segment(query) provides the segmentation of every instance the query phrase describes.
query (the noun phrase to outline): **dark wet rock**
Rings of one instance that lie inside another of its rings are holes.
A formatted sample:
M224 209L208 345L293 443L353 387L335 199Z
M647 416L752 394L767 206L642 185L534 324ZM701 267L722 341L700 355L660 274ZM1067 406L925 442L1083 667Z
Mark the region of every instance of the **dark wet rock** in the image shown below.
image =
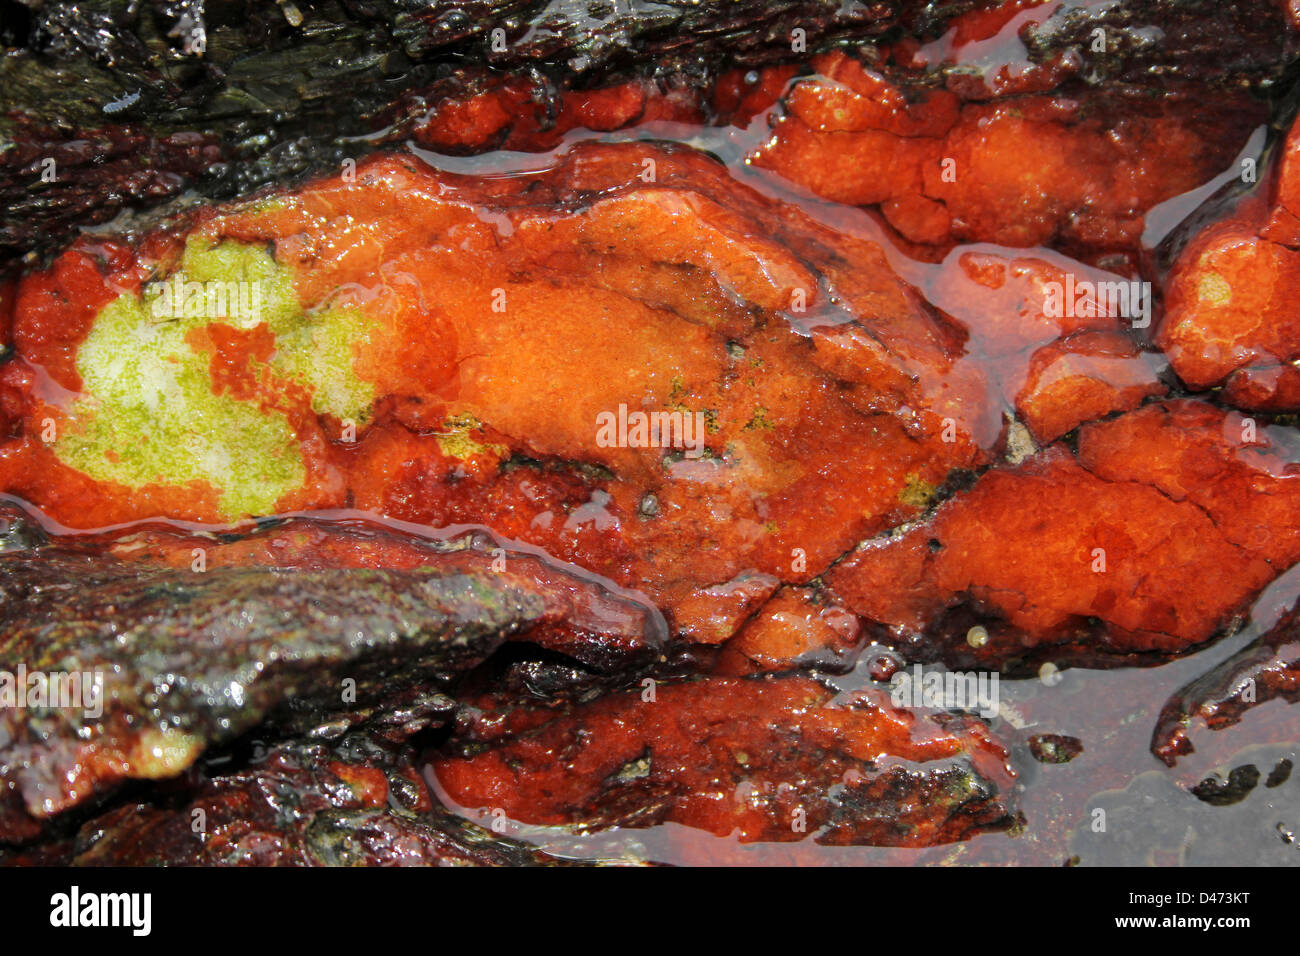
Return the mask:
M1254 765L1244 765L1231 769L1226 780L1215 774L1206 778L1191 788L1191 792L1199 799L1213 806L1227 806L1237 803L1246 798L1259 782L1261 777L1260 771Z
M1178 759L1195 751L1192 735L1193 724L1200 721L1208 730L1219 730L1238 724L1253 709L1275 699L1293 704L1300 699L1300 609L1293 609L1265 634L1200 677L1178 690L1163 707L1152 736L1152 752L1171 767Z
M1083 743L1075 737L1056 734L1036 734L1029 738L1029 745L1034 758L1042 763L1057 764L1067 763L1083 752Z
M403 139L406 125L442 101L469 99L502 75L528 77L550 114L558 113L561 92L633 77L707 89L723 71L780 62L836 47L864 49L872 61L881 57L874 45L912 36L923 42L939 37L956 16L997 6L996 0L893 0L883 3L843 3L838 0L739 0L723 4L687 2L572 3L483 0L466 5L426 0L259 2L249 3L6 0L0 80L0 264L62 241L78 226L173 200L192 188L209 197L226 197L289 178L327 171L391 134ZM1026 29L1019 42L1047 76L1042 85L1075 80L1146 95L1153 79L1183 84L1191 97L1230 87L1268 89L1293 60L1294 40L1281 5L1263 0L1231 4L1123 0L1102 7L1061 11ZM961 86L970 80L968 64L925 72L913 81ZM1107 32L1104 51L1094 50L1096 29ZM51 157L57 164L54 180L42 176Z
M545 865L559 862L505 837L452 816L435 802L411 761L411 748L389 745L363 734L351 734L334 745L292 740L270 750L254 764L223 775L203 776L178 793L159 792L146 802L127 801L85 823L74 838L46 853L56 862L83 866L126 865L283 865L299 866L430 865Z
M19 551L28 551L47 543L48 537L37 523L21 508L6 502L0 502L0 553L9 553Z
M227 195L334 167L395 118L390 107L412 93L402 110L416 116L444 97L467 97L494 70L533 77L540 97L554 98L558 89L628 75L688 75L703 83L723 69L761 64L792 55L792 30L799 28L809 51L837 42L871 40L902 21L909 33L936 37L948 17L994 0L847 4L834 0L744 0L727 3L588 3L481 0L468 4L426 0L255 2L79 0L74 3L5 0L5 51L0 68L0 262L67 235L76 225L107 220L123 208L153 206L194 186L209 196ZM41 179L48 157L56 160L56 179Z
M1294 25L1283 4L1263 2L1224 4L1214 0L1186 0L1176 3L1152 2L1125 2L1056 8L1048 17L1027 27L1020 36L1033 63L1063 62L1090 84L1121 88L1147 87L1155 76L1167 83L1189 80L1223 88L1253 86L1262 90L1280 81L1284 64L1295 56Z
M828 845L928 846L965 839L981 832L1007 829L1015 824L1016 781L1004 746L973 718L923 717L893 708L884 696L867 691L836 701L830 691L805 677L647 683L639 688L570 707L510 706L495 698L476 701L459 716L457 732L430 767L451 800L464 808L528 825L568 827L582 834L612 828L640 828L670 822L749 842L813 841Z
M1293 767L1293 762L1289 759L1281 759L1270 772L1265 782L1265 786L1269 788L1277 787L1286 783L1290 778Z
M285 730L331 738L368 719L378 735L399 736L444 721L455 705L443 692L455 676L477 666L510 639L524 637L575 652L598 664L645 655L655 642L635 633L637 608L600 592L599 585L556 572L531 574L524 558L513 572L493 571L487 554L453 546L441 551L396 539L392 547L416 551L417 567L306 567L212 566L201 572L159 563L156 555L187 551L196 540L174 535L150 546L147 533L103 540L0 554L0 678L17 705L0 709L0 777L7 789L0 806L0 841L27 839L35 832L27 819L54 816L129 778L162 779L182 774L206 748L231 740L268 717ZM287 544L284 526L219 544L203 538L216 560L270 534ZM311 527L337 546L349 533L301 522L291 527ZM154 556L156 560L122 560L111 553L116 546ZM320 560L325 545L314 538L309 544ZM592 623L603 609L614 623ZM290 545L281 556L288 563L295 559ZM377 545L373 534L359 542Z

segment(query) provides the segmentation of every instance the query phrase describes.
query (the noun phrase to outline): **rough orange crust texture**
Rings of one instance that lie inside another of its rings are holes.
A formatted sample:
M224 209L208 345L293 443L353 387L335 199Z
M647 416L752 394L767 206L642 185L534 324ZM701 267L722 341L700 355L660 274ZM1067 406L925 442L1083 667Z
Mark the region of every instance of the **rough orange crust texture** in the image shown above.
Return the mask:
M134 248L83 242L17 288L12 335L18 356L3 372L3 405L11 436L0 449L0 487L32 501L65 525L88 527L159 515L217 523L291 509L351 507L430 524L483 523L650 594L691 640L715 644L732 635L745 610L718 615L728 583L749 570L789 583L806 583L856 542L922 513L952 471L986 464L999 439L1008 393L1067 408L1074 399L1023 383L1035 352L1082 323L1044 319L1031 294L1023 308L1039 317L1024 330L999 323L995 309L957 320L930 307L891 271L878 245L820 227L792 206L765 199L692 150L595 145L574 149L552 170L506 180L438 174L412 159L378 157L348 176L201 216L185 233L153 233ZM698 449L607 447L598 440L598 417L620 407L703 419ZM158 316L156 303L179 278L238 282L260 289L261 314ZM991 305L1054 272L1043 261L990 262L956 296L993 286ZM1119 320L1104 315L1081 325L1115 332ZM1099 412L1131 402L1117 390Z
M839 51L814 57L807 63L725 73L706 97L697 88L637 80L597 90L564 92L555 116L546 115L526 79L496 80L471 96L441 99L411 131L415 142L446 154L496 148L531 151L553 150L574 130L606 131L652 123L706 123L747 129L757 142L749 161L827 200L876 209L903 242L924 256L961 242L990 242L1019 247L1053 244L1093 260L1109 255L1135 263L1149 209L1198 186L1228 167L1267 114L1258 99L1223 90L1213 101L1172 91L1157 105L1121 100L1100 91L1057 90L1063 78L1056 64L1026 68L1015 84L977 90L955 81L936 87L913 51L901 46L888 50L878 71ZM958 27L955 45L977 41L987 26ZM774 126L766 142L760 140L768 123Z
M1158 111L1120 106L1101 95L1069 96L1041 93L965 103L948 88L909 94L843 53L814 58L815 75L798 81L787 96L771 142L758 151L754 161L834 202L878 206L889 224L910 242L938 245L983 241L1019 247L1053 244L1091 253L1138 248L1146 212L1158 203L1202 184L1230 164L1264 114L1249 102L1225 114L1208 137L1204 128L1206 103L1169 98Z
M532 824L577 826L583 829L676 822L724 836L734 833L741 842L814 839L832 845L928 846L964 838L974 831L1011 824L1013 815L1003 800L1014 784L1005 750L977 719L926 719L892 707L883 693L867 692L839 702L820 684L798 676L769 681L716 678L661 686L649 700L641 690L612 695L557 713L485 700L465 718L457 741L466 753L448 753L433 762L439 782L453 800L468 807L503 810L510 819Z
M1222 220L1202 230L1188 244L1171 269L1167 283L1165 315L1156 340L1181 378L1195 390L1221 387L1224 400L1242 409L1268 411L1300 411L1300 312L1295 306L1300 284L1300 126L1294 126L1279 147L1281 156L1256 189L1239 201Z
M952 629L952 622L989 623L989 641L980 648L956 648L965 659L1007 666L1048 646L1058 653L1071 647L1083 659L1119 654L1171 653L1204 642L1242 613L1262 587L1300 558L1300 490L1286 428L1256 429L1245 419L1196 400L1157 403L1107 422L1086 425L1079 433L1077 457L1058 445L1014 468L990 470L968 491L941 505L930 519L899 534L869 542L829 573L827 582L847 606L902 633Z
M821 226L794 206L761 196L691 149L585 144L538 173L493 180L439 173L410 158L379 156L349 175L202 215L184 231L149 235L134 248L84 241L16 289L13 334L17 355L0 378L9 437L0 448L0 485L76 528L160 515L217 523L292 509L349 507L428 524L480 523L642 591L666 611L675 635L700 645L725 643L783 585L807 585L857 544L925 514L953 474L990 465L1007 446L1016 460L1076 427L1163 393L1158 360L1136 348L1123 319L1092 307L1055 317L1046 306L1051 283L1102 274L1047 252L1013 257L994 251L963 251L920 274L924 298L895 274L878 244ZM874 624L952 631L942 614L967 594L1034 644L1076 646L1079 619L1106 632L1094 651L1173 651L1204 640L1294 556L1232 542L1233 595L1211 598L1198 589L1120 588L1124 550L1148 548L1168 536L1142 518L1168 510L1142 472L1117 491L1059 450L1012 471L995 470L930 520L949 524L985 500L1035 524L970 571L943 572L929 611L898 615L908 576L893 577L850 605ZM840 658L864 633L824 619L822 599L789 591L780 600L807 604L803 640L776 642L759 619L725 656L734 673L811 653ZM619 447L599 440L599 420L620 408L702 421L697 447ZM197 276L259 289L261 312L220 314L158 314L159 296ZM1037 472L1093 522L1044 520L1017 496ZM1108 549L1108 570L1067 589L1077 550ZM1033 546L1035 534L1053 543L1009 567L1004 549ZM829 579L852 596L844 568ZM1165 422L1152 440L1182 433ZM1084 436L1125 428L1124 418ZM1286 534L1287 513L1269 527Z

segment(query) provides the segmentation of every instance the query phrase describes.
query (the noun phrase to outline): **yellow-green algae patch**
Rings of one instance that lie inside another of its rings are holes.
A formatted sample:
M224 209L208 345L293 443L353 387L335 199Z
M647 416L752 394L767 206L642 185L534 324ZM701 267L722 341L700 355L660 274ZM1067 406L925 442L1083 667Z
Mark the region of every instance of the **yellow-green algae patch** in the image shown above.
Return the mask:
M303 484L305 468L291 428L282 414L265 414L252 404L214 393L206 356L197 353L184 341L191 324L183 320L156 322L139 299L124 295L102 309L76 358L86 395L73 409L74 427L60 436L53 449L60 460L98 480L115 482L136 488L149 484L179 485L204 480L219 491L221 512L228 517L268 512L281 495Z
M1222 307L1231 303L1233 292L1231 285L1222 275L1217 272L1209 271L1201 278L1198 287L1199 298L1210 305Z
M360 309L332 307L309 315L304 314L294 326L277 333L277 350L271 364L280 374L303 383L312 391L312 409L320 414L327 413L338 419L361 423L368 420L371 408L377 396L374 384L357 376L352 366L357 345L369 342L369 324Z
M244 282L263 290L258 318L251 322L227 319L227 323L246 328L264 321L276 337L276 352L271 363L277 372L310 388L314 412L327 413L341 420L364 422L377 396L374 383L358 378L353 367L357 349L369 343L369 323L361 310L354 307L332 306L309 312L301 307L294 292L289 270L277 264L264 246L233 242L214 245L198 237L190 237L180 269L187 279L203 283Z
M458 413L447 418L443 424L443 431L436 435L436 440L445 456L465 459L489 453L503 456L509 449L500 444L484 443L472 437L471 433L481 427L481 422L470 413Z
M263 246L190 237L176 274L147 286L143 297L123 294L101 310L76 356L85 394L72 409L72 423L53 446L60 460L93 478L137 488L150 484L180 485L203 480L218 490L220 511L228 518L270 512L279 498L302 485L307 474L296 437L284 415L214 392L207 354L194 351L185 339L189 332L215 321L245 329L265 322L277 338L273 367L310 388L314 408L342 419L363 420L375 398L373 384L358 380L353 369L354 350L367 337L362 314L356 309L329 309L309 314L298 304L290 275Z
M917 473L908 473L905 477L905 482L897 497L901 503L922 510L928 508L937 495L938 489L931 483L924 480Z

